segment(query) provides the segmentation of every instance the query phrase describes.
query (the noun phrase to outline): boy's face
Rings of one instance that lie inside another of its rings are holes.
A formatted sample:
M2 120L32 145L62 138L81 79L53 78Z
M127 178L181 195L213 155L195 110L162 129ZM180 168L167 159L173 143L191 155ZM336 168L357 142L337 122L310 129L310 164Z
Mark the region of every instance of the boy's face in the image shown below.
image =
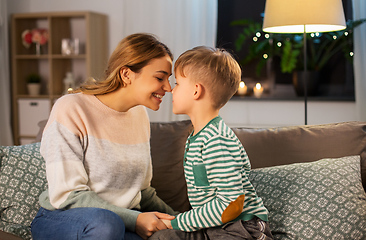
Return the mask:
M193 81L188 78L190 77L184 77L179 74L179 70L176 73L176 85L173 89L172 91L173 97L172 96L173 102L173 113L176 114L185 114L189 115L191 108L193 100L194 90L194 85Z

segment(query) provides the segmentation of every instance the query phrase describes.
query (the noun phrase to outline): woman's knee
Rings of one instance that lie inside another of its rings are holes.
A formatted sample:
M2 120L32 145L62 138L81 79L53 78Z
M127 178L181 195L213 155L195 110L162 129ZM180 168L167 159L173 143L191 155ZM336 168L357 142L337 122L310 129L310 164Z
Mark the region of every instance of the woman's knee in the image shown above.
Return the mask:
M96 208L92 208L89 214L91 220L86 228L85 227L84 234L86 236L93 233L93 235L97 234L101 236L101 239L123 239L125 232L125 226L123 220L115 213L111 211L103 209Z
M76 209L62 210L58 210L52 211L41 209L32 223L32 232L34 239L68 239L75 238L75 236L82 236L89 239L114 239L123 240L125 233L125 227L122 219L116 214L108 210L97 208L74 208Z

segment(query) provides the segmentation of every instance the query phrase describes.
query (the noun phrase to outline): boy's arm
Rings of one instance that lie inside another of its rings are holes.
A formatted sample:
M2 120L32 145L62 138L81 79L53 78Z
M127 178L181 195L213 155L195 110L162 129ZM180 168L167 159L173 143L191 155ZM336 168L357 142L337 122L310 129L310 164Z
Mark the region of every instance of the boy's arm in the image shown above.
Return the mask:
M179 229L185 231L194 231L205 228L220 226L223 224L221 217L223 212L227 208L231 201L234 201L239 196L244 194L242 178L243 164L243 156L236 142L231 140L221 137L210 140L206 145L202 154L202 158L206 172L206 173L199 172L200 177L206 174L207 176L207 185L201 183L199 187L193 178L191 182L196 186L190 186L190 182L187 182L189 188L193 189L197 188L207 192L214 191L215 196L209 199L209 201L203 196L190 196L190 199L193 209L184 213L177 215L175 219L171 221L172 229Z

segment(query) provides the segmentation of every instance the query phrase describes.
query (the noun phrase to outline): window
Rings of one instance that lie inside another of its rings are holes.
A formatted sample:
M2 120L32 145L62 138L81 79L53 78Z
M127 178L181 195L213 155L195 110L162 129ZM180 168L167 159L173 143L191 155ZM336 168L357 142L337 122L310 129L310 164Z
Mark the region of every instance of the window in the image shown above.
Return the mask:
M218 18L217 41L217 47L222 47L232 52L239 62L245 58L249 52L249 46L253 43L253 39L247 39L244 44L241 50L237 51L235 47L235 42L243 28L242 26L231 26L230 23L235 20L244 19L250 19L262 24L265 5L265 0L248 1L236 0L218 0ZM353 65L345 58L343 53L340 51L331 58L320 72L320 78L318 87L314 97L327 99L342 100L354 100L354 82ZM273 58L271 63L261 69L260 75L256 73L256 68L258 61L253 61L247 64L241 64L242 70L242 78L250 84L254 84L260 82L267 86L267 96L275 98L291 98L295 97L292 87L292 73L281 73L280 63L278 58ZM352 0L343 0L343 4L346 20L352 19ZM284 87L291 92L282 91L281 94L276 93L276 87Z

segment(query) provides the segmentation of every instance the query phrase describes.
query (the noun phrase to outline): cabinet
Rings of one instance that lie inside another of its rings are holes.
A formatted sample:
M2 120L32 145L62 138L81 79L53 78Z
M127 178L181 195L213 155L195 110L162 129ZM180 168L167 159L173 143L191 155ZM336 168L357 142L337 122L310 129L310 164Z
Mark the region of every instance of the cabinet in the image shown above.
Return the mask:
M12 74L12 102L13 124L13 132L15 144L20 144L22 139L34 139L38 128L34 121L29 121L39 118L38 113L42 112L44 118L44 112L49 112L54 102L64 94L64 85L63 80L66 76L66 72L71 72L75 78L76 86L90 77L98 79L102 77L108 60L107 21L107 16L105 15L93 12L43 12L41 13L27 13L13 14L11 22L11 52ZM36 44L33 43L28 49L22 44L22 33L26 30L31 30L36 28L48 29L48 41L45 45L41 45L41 54L36 55ZM28 94L26 80L27 76L35 73L41 76L41 91L39 95L31 96ZM62 55L62 39L79 39L80 46L80 50L78 54ZM37 111L30 110L27 104L20 106L20 104L27 101L43 104L37 104ZM29 132L23 129L35 128Z

